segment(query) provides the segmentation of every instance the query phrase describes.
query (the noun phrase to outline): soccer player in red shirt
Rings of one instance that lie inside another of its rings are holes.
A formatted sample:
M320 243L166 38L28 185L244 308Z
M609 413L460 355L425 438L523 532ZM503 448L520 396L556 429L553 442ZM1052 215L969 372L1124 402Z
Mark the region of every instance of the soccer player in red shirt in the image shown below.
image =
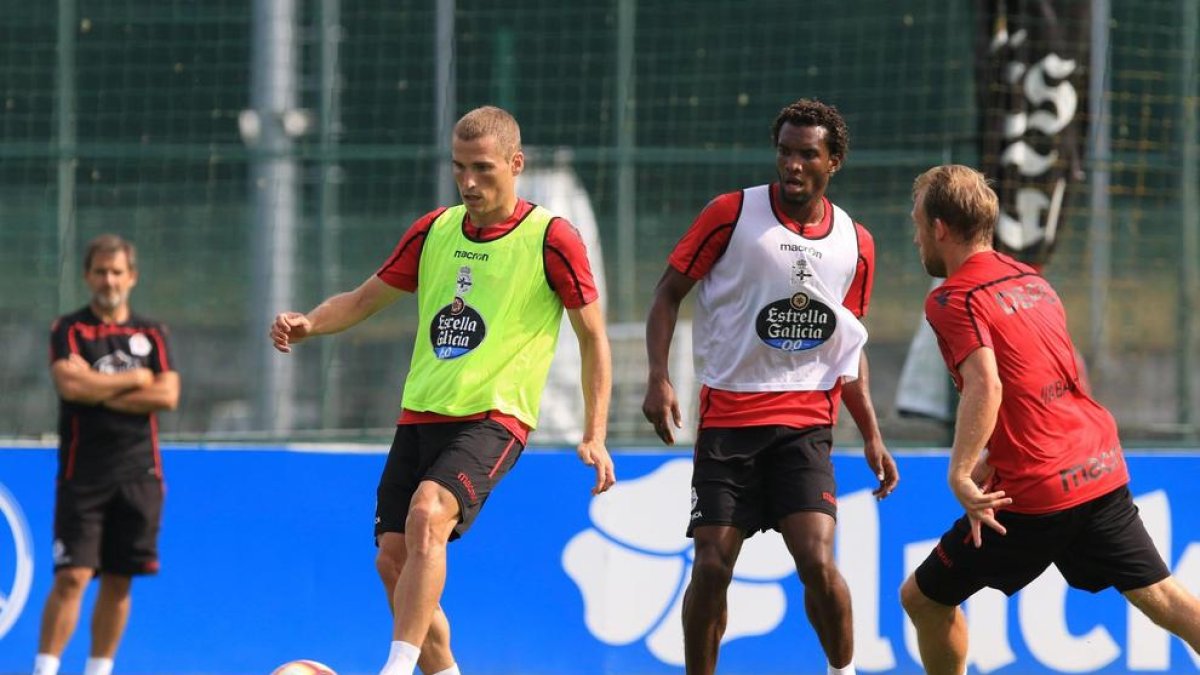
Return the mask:
M867 384L866 331L859 320L866 313L873 278L874 250L870 234L825 196L827 184L843 162L849 141L846 125L836 108L803 98L782 110L772 127L779 181L719 196L709 203L677 245L658 284L646 327L650 370L643 412L665 444L674 443L673 429L681 425L679 405L667 371L668 353L681 301L698 285L697 313L693 325L698 378L703 385L692 481L692 507L687 534L694 539L695 560L683 607L685 658L688 674L713 674L727 615L726 593L743 540L761 529L781 531L805 588L805 605L834 675L854 674L850 593L833 557L837 493L831 458L832 428L843 397L863 437L866 460L880 482L875 494L882 499L896 487L898 472L882 441Z
M948 476L949 487L966 512L942 537L935 549L901 587L901 602L916 627L922 663L929 674L961 675L966 667L968 629L960 604L986 585L1012 596L1054 563L1070 585L1093 593L1113 586L1150 619L1200 651L1200 603L1173 578L1142 524L1127 486L1129 478L1114 418L1082 388L1062 302L1049 284L1034 269L992 249L993 234L999 200L980 173L963 165L937 166L918 177L914 185L914 240L928 274L947 280L927 297L925 311L947 366L961 394Z

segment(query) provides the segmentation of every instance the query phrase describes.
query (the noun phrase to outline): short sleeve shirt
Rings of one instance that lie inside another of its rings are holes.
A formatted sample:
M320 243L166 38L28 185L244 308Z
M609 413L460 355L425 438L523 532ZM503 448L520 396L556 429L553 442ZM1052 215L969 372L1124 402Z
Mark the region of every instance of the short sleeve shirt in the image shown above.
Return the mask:
M157 433L157 418L153 413L137 414L114 411L101 405L89 405L60 399L58 479L82 482L102 482L122 480L150 475L162 478ZM50 359L52 363L76 353L86 360L95 371L113 373L144 367L157 374L172 370L167 330L164 325L135 314L122 324L106 324L88 307L56 319L50 331Z
M1108 411L1088 395L1082 383L1061 300L1048 282L1030 267L994 250L975 254L941 286L930 293L925 304L926 316L937 338L940 351L958 389L963 386L958 366L980 347L993 349L1003 390L996 426L988 445L990 463L997 469L994 489L1004 490L1013 501L1010 510L1025 513L1048 513L1078 505L1126 484L1128 477L1115 422Z

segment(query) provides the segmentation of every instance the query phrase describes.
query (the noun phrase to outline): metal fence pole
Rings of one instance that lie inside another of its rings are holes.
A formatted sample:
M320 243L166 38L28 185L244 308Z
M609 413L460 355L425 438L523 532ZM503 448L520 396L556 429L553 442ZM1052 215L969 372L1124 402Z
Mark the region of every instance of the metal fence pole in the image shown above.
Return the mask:
M1200 84L1197 77L1197 63L1200 58L1197 35L1200 30L1200 5L1194 0L1183 0L1183 32L1180 110L1181 120L1181 172L1180 176L1181 208L1181 239L1180 300L1177 304L1179 331L1178 420L1186 437L1193 442L1200 439L1200 374L1200 355L1200 318L1196 315L1200 307L1200 191L1200 124L1196 116L1200 113Z
M455 0L438 0L436 8L435 72L435 120L437 156L434 161L437 168L435 172L437 183L435 191L438 205L448 205L457 202L450 162L452 133L456 118L456 70L454 34L455 28Z
M251 105L260 123L260 140L250 170L250 189L254 205L252 273L253 285L250 326L251 353L258 356L255 371L258 375L255 417L256 429L277 434L285 433L294 427L294 354L290 359L276 353L263 334L269 318L281 310L296 309L293 294L298 212L299 170L292 154L293 144L284 127L284 116L295 111L297 95L296 0L255 0L253 14L253 59L250 95Z
M58 0L56 88L57 196L56 210L58 253L58 314L72 310L77 302L81 262L77 256L75 181L77 132L76 77L76 43L78 24L76 0Z
M617 0L617 63L614 98L617 158L616 203L618 264L627 267L616 272L620 302L619 316L622 321L631 322L636 320L635 310L637 286L636 195L636 167L634 161L636 141L635 50L637 0Z
M321 0L319 8L320 62L319 136L320 154L319 167L318 212L319 222L321 297L325 298L341 291L341 235L339 187L342 181L342 171L337 159L337 147L341 133L341 79L339 67L339 57L343 31L340 14L341 0ZM321 343L320 394L320 422L323 429L339 427L338 405L341 400L340 365L337 342L324 339Z
M1110 9L1109 0L1092 0L1091 44L1089 70L1089 118L1087 147L1090 155L1090 225L1088 239L1091 262L1090 340L1091 360L1095 381L1104 382L1110 359L1106 326L1108 303L1108 289L1111 282L1111 201L1110 196L1111 136L1108 94L1109 84L1109 31Z

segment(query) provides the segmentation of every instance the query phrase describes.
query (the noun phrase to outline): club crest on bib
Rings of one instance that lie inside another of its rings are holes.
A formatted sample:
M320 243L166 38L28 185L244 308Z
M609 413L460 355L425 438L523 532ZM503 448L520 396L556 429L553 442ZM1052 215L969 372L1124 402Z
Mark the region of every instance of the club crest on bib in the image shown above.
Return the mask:
M772 348L790 352L811 349L825 343L833 334L837 325L836 312L825 304L803 292L796 292L792 296L773 302L760 310L756 318L756 331L761 340Z
M467 304L464 298L473 286L472 269L468 266L462 266L457 270L455 296L452 302L438 311L430 324L430 339L436 358L444 360L456 358L470 352L481 344L486 334L486 328L482 316Z

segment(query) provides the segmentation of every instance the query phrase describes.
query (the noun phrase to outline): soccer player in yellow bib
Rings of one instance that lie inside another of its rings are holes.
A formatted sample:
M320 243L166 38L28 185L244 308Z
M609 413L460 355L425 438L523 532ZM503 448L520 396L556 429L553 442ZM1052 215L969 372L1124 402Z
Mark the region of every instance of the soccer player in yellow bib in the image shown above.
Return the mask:
M420 324L395 435L378 488L376 519L377 567L393 606L394 628L390 656L380 675L411 675L417 666L428 675L457 675L459 671L449 646L449 621L439 605L446 578L446 544L468 530L492 490L516 461L535 423L564 308L581 346L585 428L576 453L595 473L594 495L608 490L616 479L606 445L606 422L611 392L611 359L603 315L582 238L570 223L516 196L516 178L525 166L518 123L507 111L487 105L467 113L455 125L452 143L453 172L463 204L433 211L414 222L382 267L355 290L330 297L309 313L284 312L276 316L269 333L276 348L285 353L304 338L344 331L392 303L405 291L417 293Z

